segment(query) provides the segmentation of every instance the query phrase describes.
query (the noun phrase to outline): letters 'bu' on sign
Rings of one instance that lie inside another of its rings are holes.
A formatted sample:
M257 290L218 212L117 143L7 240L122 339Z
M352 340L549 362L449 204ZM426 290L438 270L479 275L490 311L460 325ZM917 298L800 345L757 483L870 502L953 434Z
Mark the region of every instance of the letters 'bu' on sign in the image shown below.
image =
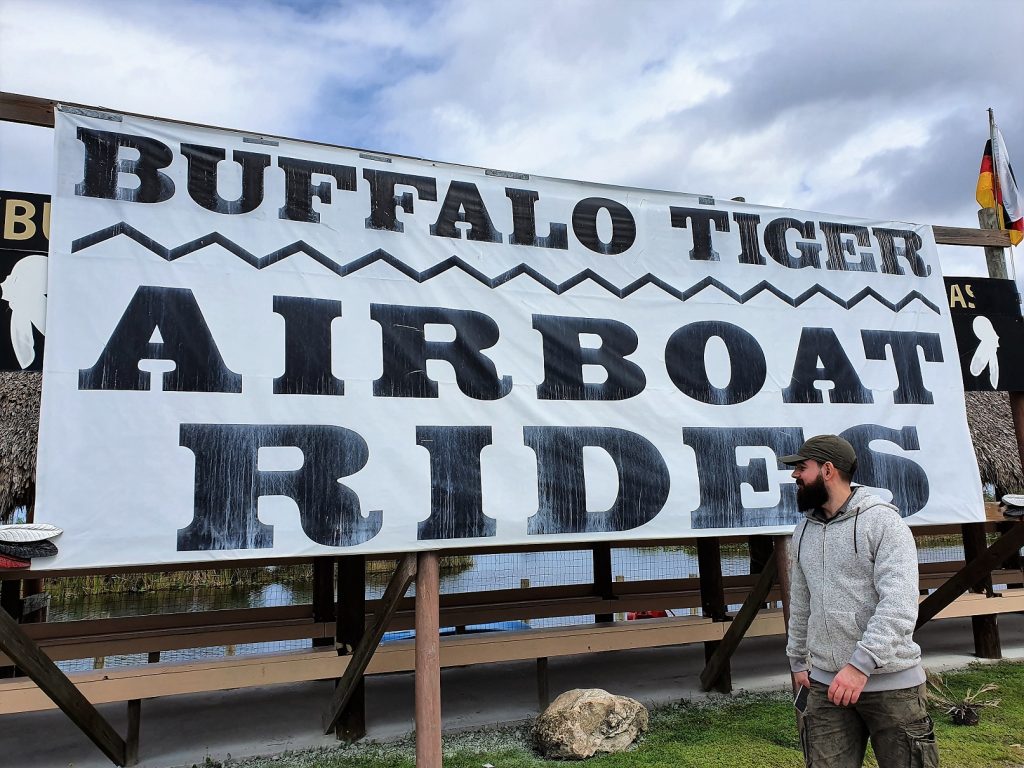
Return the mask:
M1024 391L1024 324L1016 283L1012 280L970 277L946 277L945 282L961 366L964 389L968 391Z
M51 203L48 195L0 190L0 371L38 371L42 369L47 283L47 258Z
M857 481L890 495L912 525L979 520L981 488L965 421L963 393L948 304L930 228L432 162L120 115L59 109L56 126L57 172L36 515L64 529L58 558L35 567L78 567L606 541L627 543L689 536L788 532L800 516L790 471L777 462L814 433L843 433L858 449Z

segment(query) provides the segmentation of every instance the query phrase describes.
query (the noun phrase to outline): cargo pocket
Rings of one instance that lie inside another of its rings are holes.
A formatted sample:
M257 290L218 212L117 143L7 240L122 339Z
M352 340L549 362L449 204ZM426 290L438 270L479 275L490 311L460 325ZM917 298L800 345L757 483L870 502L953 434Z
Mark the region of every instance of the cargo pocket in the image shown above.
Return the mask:
M922 720L908 724L904 728L908 744L909 759L908 768L938 768L938 754L933 722L929 715Z

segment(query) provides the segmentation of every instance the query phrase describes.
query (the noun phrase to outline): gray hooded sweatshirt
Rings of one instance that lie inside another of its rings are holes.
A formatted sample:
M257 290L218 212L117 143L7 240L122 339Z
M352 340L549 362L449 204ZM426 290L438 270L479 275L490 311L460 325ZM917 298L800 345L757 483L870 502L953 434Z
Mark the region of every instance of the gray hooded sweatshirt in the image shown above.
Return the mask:
M919 585L917 551L913 536L895 508L859 485L834 517L827 520L820 510L809 511L796 527L791 546L791 599L787 652L793 672L810 670L811 679L829 685L838 670L850 663L869 677L864 691L894 690L913 687L926 681L920 662L920 647L912 640L918 613Z

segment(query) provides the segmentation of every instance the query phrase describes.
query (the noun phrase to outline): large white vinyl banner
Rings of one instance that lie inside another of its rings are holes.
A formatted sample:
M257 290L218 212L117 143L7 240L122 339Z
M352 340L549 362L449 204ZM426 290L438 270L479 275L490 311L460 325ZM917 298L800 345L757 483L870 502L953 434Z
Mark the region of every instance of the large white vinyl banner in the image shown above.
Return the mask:
M856 482L885 490L914 525L980 520L982 490L965 420L961 373L933 237L928 227L763 207L700 196L607 186L424 161L133 117L66 109L59 111L36 519L63 527L58 556L35 567L78 567L642 539L789 531L799 517L794 482L778 460L816 433L842 433L859 451Z

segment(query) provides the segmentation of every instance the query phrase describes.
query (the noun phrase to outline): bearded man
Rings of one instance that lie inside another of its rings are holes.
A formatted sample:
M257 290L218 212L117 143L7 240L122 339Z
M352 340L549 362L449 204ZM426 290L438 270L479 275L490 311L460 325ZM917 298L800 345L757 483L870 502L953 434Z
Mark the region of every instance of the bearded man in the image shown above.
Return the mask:
M796 685L809 688L802 738L808 768L856 768L862 765L869 737L879 766L938 766L938 756L932 722L926 711L926 687L919 646L912 640L918 613L918 561L914 538L895 506L851 482L858 462L851 443L835 435L820 435L805 441L797 454L780 458L781 463L794 466L798 505L806 517L796 526L791 547L791 586L787 652Z

